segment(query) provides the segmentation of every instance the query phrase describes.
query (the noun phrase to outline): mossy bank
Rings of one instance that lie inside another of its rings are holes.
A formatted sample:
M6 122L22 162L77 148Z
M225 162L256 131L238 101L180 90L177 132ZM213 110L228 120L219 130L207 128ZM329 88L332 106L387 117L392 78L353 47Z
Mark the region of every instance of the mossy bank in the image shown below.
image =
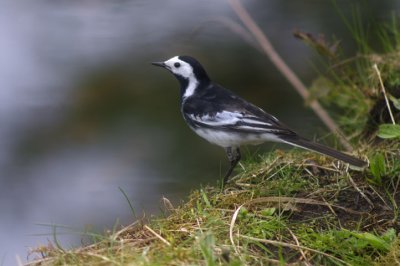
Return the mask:
M345 164L317 154L295 149L288 151L275 150L271 153L248 159L242 163L238 173L225 188L215 187L206 187L193 191L182 206L173 207L168 200L164 200L164 216L138 220L129 226L115 229L97 239L94 244L67 251L55 243L46 247L38 247L30 256L33 265L272 265L276 264L313 265L400 265L400 221L399 217L400 195L400 80L400 51L398 43L400 34L393 32L390 36L382 33L382 39L387 46L384 53L376 54L361 42L360 54L349 60L332 53L328 44L304 34L306 40L329 54L327 71L311 85L312 100L317 99L327 108L347 135L354 148L354 155L369 161L369 167L361 171L351 169Z

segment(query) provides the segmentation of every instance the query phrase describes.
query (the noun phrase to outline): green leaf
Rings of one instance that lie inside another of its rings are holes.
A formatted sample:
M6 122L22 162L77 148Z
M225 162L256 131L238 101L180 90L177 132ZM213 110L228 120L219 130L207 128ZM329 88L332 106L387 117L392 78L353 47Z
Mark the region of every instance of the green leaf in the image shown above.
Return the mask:
M215 239L213 235L209 232L207 233L205 233L200 240L200 249L204 259L205 259L206 263L206 265L211 266L216 265L216 259L213 251L215 247Z
M277 208L273 208L274 207L270 208L266 208L261 211L261 214L264 216L271 216L275 213L276 209Z
M398 99L397 100L394 96L390 95L389 94L389 99L390 99L394 106L397 110L400 110L400 98Z
M352 235L363 241L366 241L368 244L377 249L387 251L390 249L390 244L381 237L379 236L377 236L371 233L365 232L363 233L351 232Z
M382 237L386 242L391 243L395 240L396 236L396 230L393 228L389 228L382 236Z
M209 201L207 196L205 192L203 191L205 190L200 190L202 197L207 207L207 208L211 208L211 206L210 201Z
M242 219L246 217L249 213L247 209L244 207L242 207L239 212L238 217Z
M370 169L374 179L373 179L368 180L375 184L380 185L381 183L382 177L386 174L385 159L383 155L384 154L378 153L371 158L370 163Z
M377 134L380 138L387 139L396 138L400 138L400 125L394 124L383 124L379 126L378 134Z

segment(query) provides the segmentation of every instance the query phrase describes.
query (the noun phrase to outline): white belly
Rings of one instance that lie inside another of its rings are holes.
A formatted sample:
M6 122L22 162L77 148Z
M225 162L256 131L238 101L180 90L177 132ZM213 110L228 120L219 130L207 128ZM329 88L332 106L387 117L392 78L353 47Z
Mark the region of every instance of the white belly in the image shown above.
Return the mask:
M268 133L260 134L233 133L225 131L218 131L210 129L201 129L197 128L193 129L197 134L211 143L223 147L238 147L242 145L252 144L253 145L257 145L262 143L266 141L283 142L273 135Z

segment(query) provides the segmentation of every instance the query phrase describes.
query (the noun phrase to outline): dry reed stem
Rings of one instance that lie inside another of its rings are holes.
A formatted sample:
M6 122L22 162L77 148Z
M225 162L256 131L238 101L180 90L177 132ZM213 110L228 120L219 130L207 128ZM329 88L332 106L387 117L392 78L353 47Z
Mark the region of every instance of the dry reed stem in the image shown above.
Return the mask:
M239 255L239 253L235 243L234 244L233 233L233 229L239 212L241 208L242 206L243 208L243 204L236 209L233 215L230 223L229 234L230 241L233 247L236 254Z
M301 96L305 100L309 100L309 93L306 87L275 50L265 34L263 32L250 15L240 2L239 0L228 0L228 2L239 18L245 26L252 34L260 45L265 54ZM352 147L345 137L344 133L340 129L322 106L314 99L310 104L311 109L313 110L325 125L329 128L331 132L338 134L339 140L347 151L353 151Z
M136 221L125 227L118 231L113 235L112 236L112 240L114 240L115 241L120 235L136 226L139 224L140 220L136 220Z
M333 207L347 212L353 214L362 215L367 213L357 211L347 208L333 204L329 204L325 202L311 199L303 198L282 197L276 196L272 196L270 197L262 197L252 200L249 201L243 204L248 206L254 204L270 202L279 203L292 203L299 204L297 203L303 204L316 205L320 205L328 207Z
M347 175L349 179L350 182L354 188L368 203L371 207L374 207L374 204L372 202L365 194L357 185L354 181L349 173L347 173Z
M327 257L331 258L340 262L346 265L352 265L334 256L317 250L303 246L300 246L283 242L279 241L263 239L256 238L243 235L238 235L241 237L250 240L259 242L273 245L278 246L288 247L294 249L300 250L301 249L310 251Z
M373 67L377 74L380 84L381 89L383 93L386 104L389 112L392 123L392 124L396 124L392 112L389 101L387 97L386 91L382 80L380 71L376 63L375 65L374 63Z
M152 229L149 226L145 225L144 226L145 230L146 229L159 239L168 246L171 246L171 244L165 239L160 235L157 233Z
M108 258L108 257L98 254L91 252L85 252L80 254L80 255L84 256L86 256L84 255L94 257L102 260L106 262L118 265L119 263Z
M307 266L311 266L311 265L306 256L304 252L301 248L300 244L297 237L296 236L288 227L287 229L295 241L297 246L299 247L299 250L301 254L301 256L304 260L305 265Z

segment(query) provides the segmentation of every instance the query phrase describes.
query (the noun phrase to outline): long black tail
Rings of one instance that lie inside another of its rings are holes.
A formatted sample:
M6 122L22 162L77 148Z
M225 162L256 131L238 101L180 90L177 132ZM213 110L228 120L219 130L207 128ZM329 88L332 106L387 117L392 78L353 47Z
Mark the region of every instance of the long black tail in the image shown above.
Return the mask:
M349 155L343 153L336 150L320 144L298 137L299 138L282 139L284 142L289 144L320 153L337 159L350 164L351 165L361 168L365 167L367 164L367 162Z

